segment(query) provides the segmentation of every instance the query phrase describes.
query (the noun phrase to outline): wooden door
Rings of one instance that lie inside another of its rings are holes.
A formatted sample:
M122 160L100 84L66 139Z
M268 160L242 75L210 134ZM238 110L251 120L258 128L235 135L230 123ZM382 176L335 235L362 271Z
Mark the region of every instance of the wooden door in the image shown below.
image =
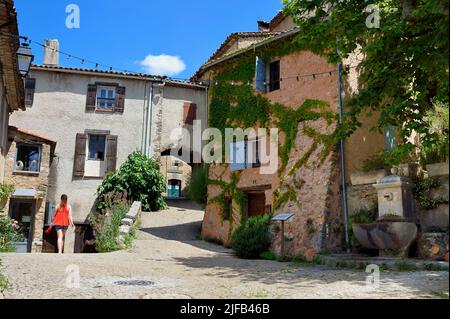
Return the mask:
M266 200L265 193L249 193L247 198L248 202L248 217L258 216L263 215L265 215L266 211L266 203L265 205Z

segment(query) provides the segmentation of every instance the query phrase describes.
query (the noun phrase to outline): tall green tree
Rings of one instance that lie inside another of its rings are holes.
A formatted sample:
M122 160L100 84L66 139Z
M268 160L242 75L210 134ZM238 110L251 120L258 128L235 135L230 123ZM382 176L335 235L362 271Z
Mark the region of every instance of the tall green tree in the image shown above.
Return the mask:
M358 49L365 56L357 69L360 73L359 84L359 92L346 101L346 116L343 130L346 135L353 133L361 124L358 120L359 114L379 111L381 115L377 126L379 130L392 125L397 127L402 138L402 142L397 149L398 155L406 154L415 147L406 140L413 131L419 133L424 144L433 145L440 137L431 129L425 115L433 111L435 103L443 103L448 109L449 46L449 0L443 0L283 0L286 13L293 16L301 31L296 39L302 48L327 57L330 63L338 64Z

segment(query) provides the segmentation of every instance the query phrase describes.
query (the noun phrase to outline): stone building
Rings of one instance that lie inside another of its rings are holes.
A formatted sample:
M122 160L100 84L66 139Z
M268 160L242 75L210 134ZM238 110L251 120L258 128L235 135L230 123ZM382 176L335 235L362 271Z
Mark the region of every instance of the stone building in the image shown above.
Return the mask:
M18 70L18 59L16 53L19 47L19 42L17 38L0 34L0 183L3 181L4 173L5 158L8 150L7 145L9 118L11 113L20 109L24 109L24 90L22 78ZM17 17L14 7L13 1L7 0L0 2L0 23L1 27L0 32L18 36Z
M12 116L11 123L45 135L57 142L54 160L51 167L47 200L50 206L57 204L61 194L68 194L73 210L74 222L81 227L89 222L88 217L93 210L96 198L96 191L105 175L119 167L133 151L140 151L148 156L158 158L165 152L169 151L177 142L170 138L173 130L181 128L192 130L192 126L184 115L187 109L193 119L201 120L206 126L206 90L203 86L187 82L169 80L164 77L121 72L101 71L94 69L67 68L59 66L58 51L51 51L52 46L58 48L60 44L55 40L46 42L47 48L44 55L44 65L33 65L28 80L27 92L34 99L24 112L18 112ZM189 178L190 170L186 169L182 174L168 176L168 186L178 182L183 188ZM72 234L68 234L66 252L71 252L75 240Z
M28 131L20 128L10 127L8 137L8 149L5 168L5 183L9 185L14 185L15 189L5 207L5 211L7 211L12 219L18 221L21 227L20 231L24 237L23 244L23 252L33 252L37 253L42 251L43 236L44 225L49 223L50 218L48 206L46 206L49 181L50 169L54 154L56 143L48 138Z
M293 213L294 217L286 225L286 254L301 254L310 259L320 251L341 251L344 229L344 215L341 188L341 174L339 158L339 148L335 145L327 145L326 139L334 130L337 124L339 89L337 66L328 64L326 59L307 51L295 50L293 39L300 31L294 24L292 19L280 13L271 22L258 22L259 31L253 34L252 42L240 47L235 44L243 33L238 33L228 38L211 58L200 69L193 78L198 81L210 82L210 125L223 124L233 128L248 124L252 127L280 128L279 144L280 152L278 171L273 174L261 174L259 159L250 162L247 157L251 142L250 137L223 147L230 147L237 156L226 160L228 164L212 165L208 177L215 182L208 186L208 202L202 228L202 237L229 245L231 233L244 217L274 213ZM350 182L350 176L361 169L361 161L385 148L386 137L378 133L370 133L369 129L376 120L375 116L360 119L364 125L346 142L344 157L346 184ZM344 92L355 92L357 88L357 75L353 69L349 76L343 79ZM279 255L281 251L281 236L278 228L273 248ZM348 61L349 66L357 62L357 54ZM225 96L235 91L239 93L231 100ZM246 99L242 99L242 93L251 91ZM298 117L298 121L292 124L293 117ZM256 140L257 152L261 148ZM223 122L224 115L229 117Z

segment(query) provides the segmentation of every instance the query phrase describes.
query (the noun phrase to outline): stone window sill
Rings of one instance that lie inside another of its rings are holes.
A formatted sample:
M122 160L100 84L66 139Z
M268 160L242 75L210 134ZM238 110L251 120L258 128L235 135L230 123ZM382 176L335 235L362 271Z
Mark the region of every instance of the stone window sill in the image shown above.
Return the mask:
M34 177L38 177L40 174L40 172L35 172L19 171L13 171L13 175L21 175Z

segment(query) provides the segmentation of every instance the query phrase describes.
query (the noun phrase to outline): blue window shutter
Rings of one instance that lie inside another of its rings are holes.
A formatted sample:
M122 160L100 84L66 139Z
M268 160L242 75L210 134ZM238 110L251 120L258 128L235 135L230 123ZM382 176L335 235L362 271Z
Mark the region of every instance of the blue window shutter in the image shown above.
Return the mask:
M231 170L234 171L238 170L242 170L246 168L246 158L245 145L245 141L241 141L243 142L232 143L231 154L232 161L231 166Z
M262 58L258 57L256 57L256 68L255 85L257 89L264 93L268 92L267 91L266 80L266 64Z
M392 151L396 146L396 127L392 126L388 126L385 130L385 150L388 151Z

